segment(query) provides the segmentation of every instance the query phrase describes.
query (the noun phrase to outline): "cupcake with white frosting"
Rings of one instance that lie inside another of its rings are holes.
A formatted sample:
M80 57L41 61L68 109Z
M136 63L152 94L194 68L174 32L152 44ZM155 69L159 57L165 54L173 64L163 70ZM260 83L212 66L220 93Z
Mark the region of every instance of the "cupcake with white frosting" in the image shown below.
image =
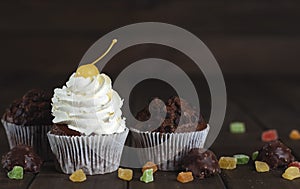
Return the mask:
M68 175L79 169L83 169L85 173L89 175L109 173L118 169L124 144L128 133L125 123L125 119L122 115L121 107L124 103L116 91L112 89L111 79L106 74L100 73L94 64L98 59L93 63L79 67L76 72L71 75L65 86L54 90L54 95L52 99L52 113L54 117L53 121L54 125L52 129L48 134L48 137L52 151L56 157L62 171Z

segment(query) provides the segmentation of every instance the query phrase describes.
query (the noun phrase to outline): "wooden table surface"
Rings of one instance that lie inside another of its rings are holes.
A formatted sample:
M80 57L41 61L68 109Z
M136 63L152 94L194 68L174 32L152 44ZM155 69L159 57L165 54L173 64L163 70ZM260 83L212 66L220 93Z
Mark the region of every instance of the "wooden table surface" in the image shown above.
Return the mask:
M299 78L273 79L268 78L262 79L242 79L226 78L226 83L228 95L228 103L226 117L221 131L211 148L218 157L223 156L230 156L238 153L242 153L250 155L261 147L263 143L260 138L261 132L267 129L277 129L281 141L291 148L293 153L298 161L300 158L300 140L296 141L289 139L288 134L293 129L300 129L300 93ZM147 184L140 182L141 171L138 169L134 169L134 179L129 182L118 179L116 172L110 174L91 176L87 176L87 181L80 183L73 183L68 180L68 175L58 173L55 169L53 163L49 162L44 163L40 173L35 175L27 172L23 180L12 180L8 179L3 169L1 169L0 176L0 188L6 189L21 188L37 189L44 188L56 188L75 189L99 188L103 187L108 188L156 188L160 189L168 187L171 188L228 188L232 189L239 188L300 188L300 179L289 181L281 178L282 169L275 170L265 173L256 173L252 160L246 165L241 165L233 170L222 170L221 174L208 178L202 180L196 179L192 182L186 184L182 184L176 181L177 172L166 172L158 171L154 176L154 182ZM241 121L246 123L247 132L243 134L231 134L228 128L231 121ZM0 132L1 141L0 155L2 155L8 150L8 146L3 128L1 127Z

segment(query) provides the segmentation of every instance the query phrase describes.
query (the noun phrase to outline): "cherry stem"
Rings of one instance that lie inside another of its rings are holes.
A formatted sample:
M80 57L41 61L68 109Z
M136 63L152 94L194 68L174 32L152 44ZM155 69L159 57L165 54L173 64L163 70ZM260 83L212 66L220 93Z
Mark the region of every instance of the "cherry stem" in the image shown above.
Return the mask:
M106 55L111 49L114 45L116 42L117 44L117 39L113 39L112 42L109 47L103 55L102 55L94 61L91 63L93 65L97 63L99 61L105 56L106 56Z

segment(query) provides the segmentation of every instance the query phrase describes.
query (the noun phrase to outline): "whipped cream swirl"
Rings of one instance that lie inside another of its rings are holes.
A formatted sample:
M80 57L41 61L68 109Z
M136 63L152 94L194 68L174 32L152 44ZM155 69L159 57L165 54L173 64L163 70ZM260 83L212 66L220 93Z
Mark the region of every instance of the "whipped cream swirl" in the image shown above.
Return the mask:
M54 91L54 95L52 99L52 113L54 117L53 122L61 124L67 124L70 129L75 130L85 135L96 134L110 134L123 132L125 128L125 118L122 118L122 113L121 109L123 102L117 92L112 89L111 79L106 74L99 74L90 78L76 77L74 72L70 77L66 85L61 88L56 88Z

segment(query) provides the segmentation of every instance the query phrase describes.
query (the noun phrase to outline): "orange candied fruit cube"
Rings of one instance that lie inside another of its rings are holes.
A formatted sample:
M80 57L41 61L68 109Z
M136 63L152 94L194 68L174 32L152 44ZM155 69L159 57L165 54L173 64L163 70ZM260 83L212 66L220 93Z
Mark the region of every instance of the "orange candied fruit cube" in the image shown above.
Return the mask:
M299 140L300 138L300 134L298 130L294 129L290 132L289 137L291 138L289 139L295 140Z
M177 177L177 181L182 182L180 183L185 183L190 182L194 180L192 173L193 172L180 172Z
M155 163L148 161L150 162L146 162L146 163L142 168L142 172L143 172L147 169L153 169L153 173L155 173L158 169L157 165Z

